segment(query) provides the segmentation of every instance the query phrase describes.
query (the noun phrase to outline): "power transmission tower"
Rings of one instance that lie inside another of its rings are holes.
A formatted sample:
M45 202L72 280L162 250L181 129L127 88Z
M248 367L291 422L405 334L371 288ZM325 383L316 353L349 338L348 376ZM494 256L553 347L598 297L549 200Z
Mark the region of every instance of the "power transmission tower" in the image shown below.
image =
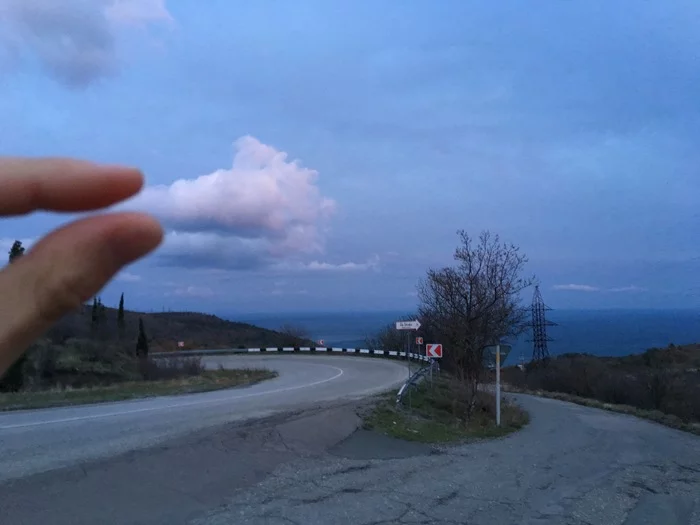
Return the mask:
M545 312L552 309L545 305L538 286L536 285L531 307L532 319L532 332L533 352L532 361L536 363L541 361L545 363L549 358L548 346L547 343L552 340L547 335L547 326L556 326L556 323L546 320Z

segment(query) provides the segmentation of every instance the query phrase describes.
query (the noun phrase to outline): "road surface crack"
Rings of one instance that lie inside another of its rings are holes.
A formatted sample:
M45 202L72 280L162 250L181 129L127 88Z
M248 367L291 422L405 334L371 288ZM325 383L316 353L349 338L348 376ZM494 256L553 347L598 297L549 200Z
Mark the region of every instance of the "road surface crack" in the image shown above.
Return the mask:
M351 466L341 469L333 473L332 475L339 475L346 474L354 472L359 472L368 470L372 468L372 464L368 463L367 464Z
M362 492L362 489L356 488L348 487L315 497L311 498L306 498L297 500L301 505L310 504L314 504L323 502L332 498L339 495L346 494L357 494Z
M455 499L459 496L459 492L455 490L444 496L440 496L436 499L434 504L431 507L432 510L440 506L446 505L446 504Z

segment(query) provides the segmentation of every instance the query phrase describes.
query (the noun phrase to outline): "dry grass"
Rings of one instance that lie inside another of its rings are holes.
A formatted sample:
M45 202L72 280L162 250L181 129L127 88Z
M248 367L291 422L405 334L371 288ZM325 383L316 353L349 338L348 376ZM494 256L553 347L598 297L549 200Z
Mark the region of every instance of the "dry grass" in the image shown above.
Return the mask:
M501 427L495 425L495 399L493 395L485 392L479 392L474 411L469 419L465 419L466 407L456 399L454 382L442 378L431 386L429 382L424 382L411 392L410 399L407 395L403 408L397 408L394 403L394 396L385 396L365 419L365 428L376 430L396 438L429 443L438 443L461 442L468 440L499 437L520 429L529 422L529 415L516 404L502 402Z
M503 381L515 388L533 392L542 391L568 395L578 398L593 399L604 405L633 407L646 414L660 413L674 416L689 425L700 422L700 347L693 345L681 347L671 345L664 349L651 349L642 354L622 357L600 357L583 354L565 354L551 359L547 365L527 365L525 372L513 366L502 370Z
M173 379L149 381L133 381L123 382L109 386L102 386L83 388L70 388L39 391L28 391L0 394L0 411L55 407L94 403L98 403L159 396L204 392L249 385L275 377L276 373L268 370L254 369L226 370L205 371L198 375Z

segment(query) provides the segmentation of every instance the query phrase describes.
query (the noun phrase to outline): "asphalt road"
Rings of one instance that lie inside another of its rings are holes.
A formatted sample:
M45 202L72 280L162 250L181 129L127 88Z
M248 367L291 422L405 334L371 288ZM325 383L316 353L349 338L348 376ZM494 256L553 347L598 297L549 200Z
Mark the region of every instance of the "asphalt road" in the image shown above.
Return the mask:
M528 427L503 439L470 444L399 459L370 459L375 449L371 436L360 433L330 450L346 459L327 456L286 463L260 484L236 492L225 508L188 522L192 525L352 525L465 524L482 525L700 525L700 438L632 417L541 398L515 396L533 417ZM382 443L383 452L392 451Z
M320 358L318 371L306 371L308 357L278 357L280 365L291 372L298 365L308 387L280 380L238 392L234 411L230 402L191 397L182 400L201 404L136 412L138 404L127 404L131 413L119 415L81 413L96 418L47 423L47 410L43 420L21 419L12 424L39 424L6 428L9 420L0 420L1 472L14 468L15 478L0 484L0 523L10 525L78 525L91 523L149 525L406 525L410 524L531 525L700 525L700 438L628 416L531 396L512 396L529 411L532 421L525 429L501 439L450 447L411 446L358 428L357 402L338 401L346 394L357 396L403 378L402 365L378 359ZM63 458L82 443L94 444L93 434L110 420L108 428L122 439L135 432L141 437L137 421L152 433L158 428L161 438L157 445L91 461L71 462L73 466L31 475L5 454L8 437L25 458L51 456L53 446ZM244 397L248 392L275 399L257 403L245 413L256 416L293 407L262 420L240 421L237 415L253 397ZM187 434L180 431L202 424L228 421Z
M262 355L258 356L219 356L205 358L206 366L217 367L221 364L227 367L267 368L279 371L279 377L250 387L205 393L76 407L0 413L0 482L18 478L95 459L108 457L155 444L200 429L228 422L268 416L275 413L312 406L321 402L362 397L400 384L407 376L405 365L399 362L382 359L335 356L307 356Z

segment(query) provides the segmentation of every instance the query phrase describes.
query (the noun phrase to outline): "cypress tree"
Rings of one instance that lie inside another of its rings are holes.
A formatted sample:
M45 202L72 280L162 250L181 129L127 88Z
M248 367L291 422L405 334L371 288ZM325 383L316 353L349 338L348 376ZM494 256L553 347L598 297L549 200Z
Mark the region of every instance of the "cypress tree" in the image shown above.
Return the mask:
M144 324L142 318L139 318L139 330L136 348L136 355L141 358L146 358L149 352L148 341L145 331Z
M120 298L117 317L117 322L119 338L123 340L125 328L124 307L124 294L122 293Z

